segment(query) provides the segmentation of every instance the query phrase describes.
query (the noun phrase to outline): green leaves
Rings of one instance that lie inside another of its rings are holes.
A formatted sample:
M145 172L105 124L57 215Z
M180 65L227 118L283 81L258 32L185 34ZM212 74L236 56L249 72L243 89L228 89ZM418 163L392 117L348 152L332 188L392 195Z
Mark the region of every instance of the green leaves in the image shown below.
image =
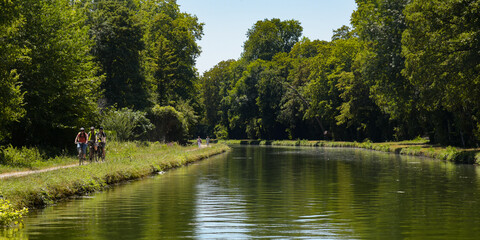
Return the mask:
M413 85L418 93L420 107L431 112L438 112L447 111L453 114L452 120L455 131L446 134L455 136L457 144L473 143L474 135L470 133L478 126L478 119L480 108L478 101L480 94L480 60L479 56L480 48L479 18L480 14L480 5L478 1L459 1L455 0L443 1L429 1L417 0L410 3L405 10L408 27L403 34L403 53L406 59L404 73Z
M15 145L63 145L67 136L80 126L94 125L101 109L113 106L120 108L128 107L137 110L145 110L157 103L164 105L181 105L182 101L195 100L197 75L193 64L201 51L195 42L201 38L203 24L199 23L197 18L181 11L175 1L154 0L144 1L129 0L125 1L108 0L88 1L53 0L48 1L20 0L11 0L0 3L0 96L0 141L6 141ZM189 120L192 126L196 121L192 116ZM197 102L192 102L191 106L196 106ZM197 115L189 112L189 116Z
M21 219L24 215L28 213L28 209L26 208L21 209L23 210L17 210L13 208L9 201L2 198L0 198L0 226L3 227L14 225L18 225L20 223Z
M15 2L7 1L1 3L0 14L3 18L0 18L0 113L0 142L9 137L9 133L6 129L10 124L17 121L24 116L25 112L23 105L24 94L21 90L21 84L17 70L15 68L16 60L26 62L29 60L25 57L25 53L29 51L14 43L19 34L19 28L21 28L24 20L18 17L19 13L18 7Z
M154 129L153 125L147 117L145 112L131 110L133 109L124 108L117 110L112 110L105 112L102 118L101 126L105 129L114 133L114 136L106 136L113 139L120 141L128 141L141 139L145 139L150 131Z
M154 97L154 101L162 105L167 105L172 104L181 99L185 100L194 99L195 95L196 69L194 68L195 60L200 53L200 49L196 42L201 39L203 32L203 24L198 22L197 18L189 14L180 12L179 6L175 1L155 0L150 0L142 3L140 12L145 32L143 39L146 47L142 54L144 59L144 66L147 78L152 85L152 93Z
M272 60L274 55L281 52L285 52L288 53L299 39L302 34L303 29L298 21L294 20L280 21L280 19L274 18L270 20L266 19L262 21L258 21L247 33L247 40L244 44L244 51L241 56L248 61L253 61L258 59L267 60Z
M102 84L102 88L108 105L115 105L120 108L129 107L136 109L143 109L149 105L148 96L149 89L145 77L142 73L140 52L145 48L142 39L143 35L141 25L136 16L136 12L128 6L128 1L111 1L105 0L99 1L92 5L90 20L89 24L91 27L90 33L92 34L95 44L92 50L96 60L102 68L102 72L105 76L105 80Z
M96 101L99 95L98 88L102 79L96 76L97 70L89 54L92 44L88 35L88 28L84 25L85 17L77 7L66 0L44 1L33 1L27 0L18 2L16 10L16 18L17 22L16 33L7 38L12 47L18 49L19 58L6 57L13 63L9 67L10 72L15 71L21 85L16 85L16 102L20 101L18 89L22 92L25 112L25 116L13 129L13 141L17 144L35 144L51 142L58 142L58 138L54 140L37 138L32 136L51 135L47 133L55 129L67 129L85 122L96 110Z
M155 126L155 129L152 133L152 138L159 141L164 142L178 141L183 142L186 140L185 137L188 131L188 123L183 113L179 112L171 106L162 106L156 105L152 110L151 116L152 122Z

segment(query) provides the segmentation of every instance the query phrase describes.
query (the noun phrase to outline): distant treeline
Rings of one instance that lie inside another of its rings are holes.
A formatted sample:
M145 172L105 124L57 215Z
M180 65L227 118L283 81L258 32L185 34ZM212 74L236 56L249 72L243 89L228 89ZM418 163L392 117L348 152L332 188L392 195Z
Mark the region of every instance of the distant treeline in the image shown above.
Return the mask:
M148 139L158 141L183 141L197 135L209 135L213 138L368 140L377 141L412 139L419 136L428 137L435 143L463 146L476 146L480 138L480 0L357 0L358 9L351 16L352 27L343 26L333 32L332 41L310 40L302 37L301 23L295 20L266 19L259 21L248 30L241 58L234 60L222 61L199 77L194 63L201 51L197 43L203 35L203 26L194 15L182 12L175 0L7 0L0 3L0 145L62 147L72 143L78 127L102 126L119 140Z
M266 19L258 22L248 31L243 53L240 59L221 62L201 76L200 87L204 109L204 122L209 132L213 132L218 137L244 139L325 139L362 141L368 139L374 141L399 140L427 137L434 143L462 146L477 146L480 136L480 0L356 0L358 8L351 16L352 28L344 26L334 31L331 42L301 38L302 30L300 22L293 20Z

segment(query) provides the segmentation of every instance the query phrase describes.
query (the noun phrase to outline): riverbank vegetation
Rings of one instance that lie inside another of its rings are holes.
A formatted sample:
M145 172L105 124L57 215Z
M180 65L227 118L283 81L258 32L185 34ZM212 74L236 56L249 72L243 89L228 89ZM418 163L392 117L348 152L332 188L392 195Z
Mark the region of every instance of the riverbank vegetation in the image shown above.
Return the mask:
M419 136L429 138L431 143L464 147L476 147L480 140L480 35L477 24L480 18L480 6L478 0L425 1L421 0L358 0L356 9L351 16L351 26L344 26L334 30L331 41L322 41L300 37L302 30L301 23L295 20L265 19L259 21L249 28L241 59L227 60L219 63L201 76L201 91L207 128L217 136L230 139L314 139L363 142L369 140L376 142L409 140Z
M388 152L405 155L420 156L438 159L457 163L468 164L480 164L480 149L468 149L452 147L452 146L445 147L429 144L429 141L424 139L418 138L419 139L396 142L384 142L374 143L370 141L360 142L325 141L307 140L275 140L271 141L265 140L222 140L221 143L230 144L253 145L293 146L326 147L343 147L368 149L377 151Z
M78 196L105 189L113 184L128 180L136 179L194 162L228 150L227 145L215 144L210 147L200 148L196 146L182 146L175 144L164 144L148 142L112 142L109 146L107 161L103 163L96 163L52 171L32 174L21 177L14 177L3 179L0 183L0 192L4 199L10 201L12 207L10 213L16 209L41 207L71 197Z
M1 200L0 198L0 227L5 226L15 226L19 225L21 220L23 216L24 215L28 213L28 209L24 208L20 210L15 209L9 201L2 198Z

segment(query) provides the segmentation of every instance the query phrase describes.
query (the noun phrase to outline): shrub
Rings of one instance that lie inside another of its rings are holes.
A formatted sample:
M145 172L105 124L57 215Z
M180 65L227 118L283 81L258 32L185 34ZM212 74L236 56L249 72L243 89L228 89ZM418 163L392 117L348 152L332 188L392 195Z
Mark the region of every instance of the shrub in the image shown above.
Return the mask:
M0 151L0 164L15 167L23 167L30 168L39 165L43 160L42 154L40 152L37 148L31 148L23 147L19 149L11 146L10 146Z
M224 126L220 124L218 124L215 126L214 133L216 137L216 138L221 139L223 140L228 139L228 131L227 127Z
M187 134L191 136L187 136L189 137L193 136L192 134L195 132L195 126L197 126L198 120L199 117L196 114L194 109L190 103L190 101L185 101L181 100L176 103L175 108L177 111L183 114L184 122L184 127Z
M150 121L146 116L146 112L136 111L126 108L118 110L111 110L106 112L103 117L102 124L106 131L110 131L114 132L111 137L115 137L118 141L137 140L145 138L147 133L154 128L153 124Z
M29 210L26 208L21 209L23 210L15 210L8 200L6 200L2 198L0 198L0 226L7 226L17 225L20 223L22 216L26 214Z
M152 140L167 142L176 141L180 142L185 143L186 141L188 130L188 125L182 113L177 111L174 107L170 106L162 106L156 105L152 110L150 119L155 126L155 130L152 132L151 136Z

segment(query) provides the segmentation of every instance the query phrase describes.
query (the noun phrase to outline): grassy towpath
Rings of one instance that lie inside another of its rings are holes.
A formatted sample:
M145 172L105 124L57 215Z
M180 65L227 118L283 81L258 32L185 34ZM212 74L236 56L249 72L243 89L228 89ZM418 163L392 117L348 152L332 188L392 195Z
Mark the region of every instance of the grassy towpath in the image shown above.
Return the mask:
M23 171L10 174L19 174L23 176L5 177L0 181L0 195L11 202L16 209L41 207L74 196L84 195L107 188L114 184L124 181L142 178L156 173L188 164L230 150L228 146L221 144L215 144L208 147L188 146L168 145L148 142L140 143L129 142L125 143L109 143L107 157L105 163L93 163L81 166L77 164L31 171Z
M15 171L3 173L0 174L0 179L15 177L19 177L31 174L46 172L51 171L79 166L78 162L73 164L66 165L60 166L50 167L42 169L34 170L25 170ZM187 152L196 151L200 150L201 148L205 148L208 146L206 145L201 145L201 147L199 148L195 148L186 150ZM87 159L86 164L88 164L88 160ZM75 159L72 161L76 161Z

